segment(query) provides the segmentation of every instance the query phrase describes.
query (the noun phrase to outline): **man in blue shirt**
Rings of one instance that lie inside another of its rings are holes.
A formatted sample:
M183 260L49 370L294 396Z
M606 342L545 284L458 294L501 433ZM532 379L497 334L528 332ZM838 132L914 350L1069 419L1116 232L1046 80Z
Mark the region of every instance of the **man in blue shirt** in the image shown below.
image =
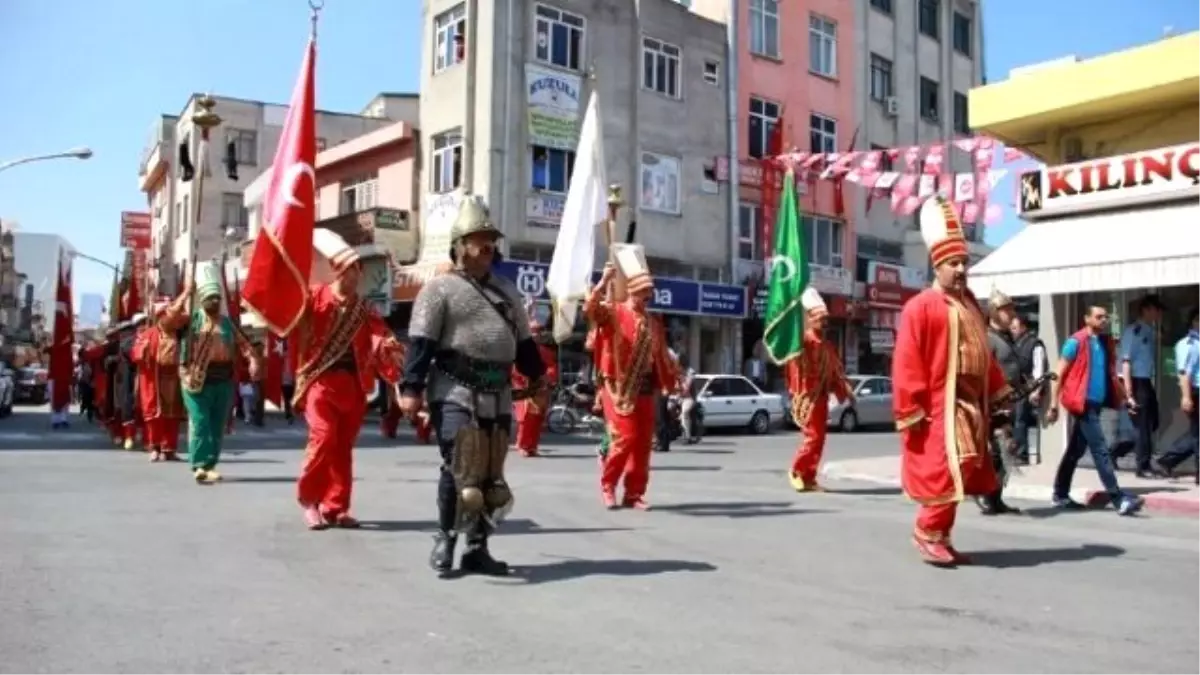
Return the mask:
M1175 344L1175 361L1182 402L1181 407L1188 417L1189 427L1186 433L1175 441L1171 449L1160 457L1157 463L1159 469L1168 475L1183 461L1200 450L1200 430L1198 430L1198 410L1197 405L1200 399L1200 341L1200 311L1194 309L1189 316L1189 332ZM1200 482L1200 473L1196 478Z
M1153 440L1159 426L1160 414L1157 396L1154 385L1157 337L1156 323L1161 319L1163 307L1158 295L1149 294L1143 297L1138 304L1138 319L1129 325L1122 334L1120 345L1120 371L1126 399L1135 402L1129 408L1131 419L1136 430L1136 442L1137 475L1141 478L1157 477L1162 474L1152 468ZM1119 453L1114 456L1114 463L1124 454Z

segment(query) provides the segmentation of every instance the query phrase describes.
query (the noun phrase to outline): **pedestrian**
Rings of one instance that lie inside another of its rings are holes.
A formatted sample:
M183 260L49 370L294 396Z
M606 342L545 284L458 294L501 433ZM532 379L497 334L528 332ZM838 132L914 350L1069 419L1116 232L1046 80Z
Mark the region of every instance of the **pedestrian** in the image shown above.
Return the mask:
M1158 295L1150 294L1143 297L1138 304L1138 319L1125 328L1121 336L1120 349L1121 379L1129 413L1136 429L1136 475L1140 478L1162 477L1152 466L1154 436L1159 427L1160 415L1157 395L1154 385L1157 338L1157 324L1161 318L1163 307ZM1121 457L1117 454L1113 459L1114 465Z
M1007 383L1010 388L1017 389L1023 387L1023 368L1018 349L1011 332L1015 309L1012 299L994 287L988 301L989 320L988 342L991 355L1004 374ZM996 490L988 494L976 498L977 503L983 515L1019 514L1020 510L1007 504L1003 499L1003 490L1008 478L1006 467L1006 456L1012 450L1005 446L1012 442L1012 437L1006 434L990 435L990 452L998 478ZM1021 410L1014 404L1013 411L1013 425L1015 429L1017 415Z
M175 332L162 322L169 312L178 315L186 313L186 296L181 296L173 301L165 300L155 303L148 325L138 336L133 352L139 379L139 401L145 429L144 440L152 462L179 461L177 454L181 420L185 417L179 375L179 346Z
M954 547L951 538L959 503L969 496L987 495L997 488L997 478L989 452L991 407L1012 392L988 348L987 324L977 300L967 286L968 247L955 207L939 195L923 204L920 214L921 235L928 246L935 277L934 284L907 302L901 311L893 357L893 410L902 445L901 475L903 491L920 506L912 540L925 562L937 566L952 566L969 563L969 559Z
M1010 328L1021 364L1021 371L1023 382L1038 381L1048 370L1048 361L1044 344L1031 329L1027 319L1018 313L1014 313ZM1013 418L1014 455L1020 463L1028 464L1030 460L1030 448L1029 437L1031 429L1040 436L1041 409L1049 385L1043 385L1031 393L1028 399L1018 400L1014 407Z
M1082 509L1081 505L1070 498L1071 483L1079 461L1085 453L1090 451L1098 474L1112 504L1123 517L1133 515L1141 508L1143 500L1121 490L1100 421L1102 409L1136 405L1131 399L1123 398L1124 391L1116 376L1116 351L1108 331L1109 316L1105 307L1095 305L1088 308L1084 316L1084 326L1065 341L1056 371L1057 378L1053 383L1047 421L1051 425L1058 419L1060 406L1068 412L1070 430L1068 443L1056 473L1052 502L1055 507L1065 509Z
M1189 329L1187 334L1175 344L1175 360L1178 383L1181 393L1181 408L1188 418L1188 428L1157 461L1158 469L1167 476L1172 475L1180 463L1200 452L1200 437L1198 437L1198 402L1200 402L1200 310L1193 309L1188 320ZM1200 471L1195 478L1200 482Z
M541 436L551 404L551 387L557 384L559 375L558 362L558 353L551 334L538 321L531 319L529 326L530 333L535 341L544 367L543 377L549 386L541 388L535 396L514 403L513 408L514 419L517 425L515 443L518 452L526 457L538 457ZM514 366L512 380L514 388L523 389L530 386L531 382ZM532 303L527 303L526 312L529 316L533 309Z
M683 360L680 365L683 371L681 378L680 391L680 407L681 421L685 442L689 444L695 443L699 440L701 431L697 414L698 405L696 397L695 384L696 370Z
M80 414L90 423L94 421L95 411L95 392L93 382L93 362L88 356L88 350L91 346L91 341L80 352L80 360L77 381L77 386L80 402Z

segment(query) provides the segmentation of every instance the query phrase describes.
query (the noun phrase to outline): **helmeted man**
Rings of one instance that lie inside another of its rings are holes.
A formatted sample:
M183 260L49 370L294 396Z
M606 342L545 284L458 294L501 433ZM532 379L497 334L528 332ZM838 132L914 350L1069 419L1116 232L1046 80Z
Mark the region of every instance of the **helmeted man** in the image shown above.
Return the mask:
M828 410L831 394L842 402L853 399L836 347L823 337L828 315L827 306L816 289L809 287L801 294L801 305L805 312L803 351L785 364L784 371L787 387L792 396L792 416L795 423L802 431L802 438L789 471L789 481L793 489L799 492L821 491L818 475L827 435Z
M261 367L258 356L244 334L222 310L221 268L214 263L200 268L201 279L198 284L191 277L186 280L182 300L177 300L167 308L160 322L167 331L185 330L180 352L180 376L183 392L183 400L189 421L188 432L189 454L195 480L200 484L213 484L222 478L215 468L219 462L224 440L226 418L230 414L233 400L236 356L240 353L250 364L251 373L256 376ZM198 310L188 311L189 299L194 289L201 306Z
M304 414L309 434L305 462L297 484L298 497L308 529L319 530L329 526L352 528L359 525L350 513L353 478L353 449L363 422L369 393L373 392L377 376L392 384L398 380L402 349L391 330L358 293L361 267L358 253L333 231L318 228L314 233L314 247L330 264L333 280L314 287L301 320L294 332L296 387L293 406Z
M601 474L601 497L606 508L615 509L621 506L643 510L649 508L645 495L649 480L649 466L655 431L656 408L655 393L669 397L678 387L678 377L673 361L668 354L664 329L660 321L647 311L653 292L653 284L641 245L621 244L614 255L625 279L627 299L606 299L605 288L618 272L612 264L606 266L600 281L588 295L583 308L585 314L595 327L594 349L603 386L597 391L603 402L605 420L610 434L610 444L604 458ZM624 495L619 503L616 496L617 485L624 475Z
M169 311L179 314L186 313L186 297L182 296L173 301L163 300L154 304L151 322L139 333L133 349L133 358L137 369L139 400L144 429L144 440L151 462L166 461L178 461L177 453L181 419L185 418L179 374L179 344L175 332L166 328L163 321Z
M1024 386L1024 377L1021 359L1011 328L1016 309L1012 299L997 288L993 288L988 301L989 322L988 333L989 350L1003 373L1010 388L1016 389ZM1008 477L1004 456L1011 451L1003 446L1015 443L1010 436L992 436L990 445L993 462L998 478L996 489L991 493L975 498L983 515L1016 514L1021 510L1008 505L1003 499L1003 489Z
M959 503L969 496L987 495L997 488L997 479L989 450L991 408L1007 398L1011 390L988 348L986 321L977 301L966 285L968 249L959 218L952 204L939 195L928 199L920 211L921 232L930 253L935 279L934 285L908 301L900 314L893 359L893 410L902 445L901 477L903 490L910 499L921 504L912 539L924 561L937 566L952 566L969 562L950 542Z
M551 405L549 388L543 388L534 396L514 403L514 418L517 424L515 448L524 456L533 457L538 455L540 441L546 417ZM556 383L559 375L558 356L552 337L537 320L530 319L529 330L535 341L545 370L544 377L548 383ZM512 379L514 388L525 389L533 384L514 367ZM527 315L532 308L527 306Z
M465 197L451 230L453 271L433 277L421 289L414 303L399 407L412 419L422 408L425 395L443 461L437 495L439 525L429 565L442 576L452 569L458 533L466 534L466 548L459 566L463 572L506 575L509 565L492 557L487 542L497 523L511 509L514 499L503 472L511 432L513 391L511 381L513 365L531 382L540 383L546 369L529 329L529 320L514 284L492 273L496 244L502 233L494 227L483 204L472 196Z

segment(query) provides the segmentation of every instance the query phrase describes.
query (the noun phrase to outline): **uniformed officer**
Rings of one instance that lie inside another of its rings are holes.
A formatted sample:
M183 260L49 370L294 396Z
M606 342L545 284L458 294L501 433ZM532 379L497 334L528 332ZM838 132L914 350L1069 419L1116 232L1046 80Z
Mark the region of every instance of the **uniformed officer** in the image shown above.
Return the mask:
M1158 461L1156 469L1170 475L1181 462L1200 451L1200 428L1198 428L1198 403L1200 403L1200 310L1192 310L1189 319L1189 332L1175 344L1176 372L1181 393L1181 407L1187 416L1189 424L1188 429Z
M1158 295L1151 294L1143 297L1138 304L1138 319L1129 325L1122 334L1120 346L1120 372L1127 399L1136 402L1129 410L1137 433L1136 443L1137 475L1143 478L1154 477L1160 474L1152 468L1153 438L1159 426L1159 408L1154 383L1157 334L1156 325L1161 318L1163 307Z

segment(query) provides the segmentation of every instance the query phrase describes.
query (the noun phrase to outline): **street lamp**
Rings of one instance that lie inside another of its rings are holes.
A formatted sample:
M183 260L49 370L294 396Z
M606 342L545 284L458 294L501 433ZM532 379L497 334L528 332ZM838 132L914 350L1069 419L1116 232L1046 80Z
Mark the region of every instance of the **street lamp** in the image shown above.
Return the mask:
M121 270L118 266L98 258L76 251L71 251L70 254L72 257L81 258L101 265L113 271L119 275Z
M81 146L63 152L25 157L0 163L0 172L16 166L34 162L67 158L73 158L83 160L87 160L93 156L93 151L89 148L85 146Z

